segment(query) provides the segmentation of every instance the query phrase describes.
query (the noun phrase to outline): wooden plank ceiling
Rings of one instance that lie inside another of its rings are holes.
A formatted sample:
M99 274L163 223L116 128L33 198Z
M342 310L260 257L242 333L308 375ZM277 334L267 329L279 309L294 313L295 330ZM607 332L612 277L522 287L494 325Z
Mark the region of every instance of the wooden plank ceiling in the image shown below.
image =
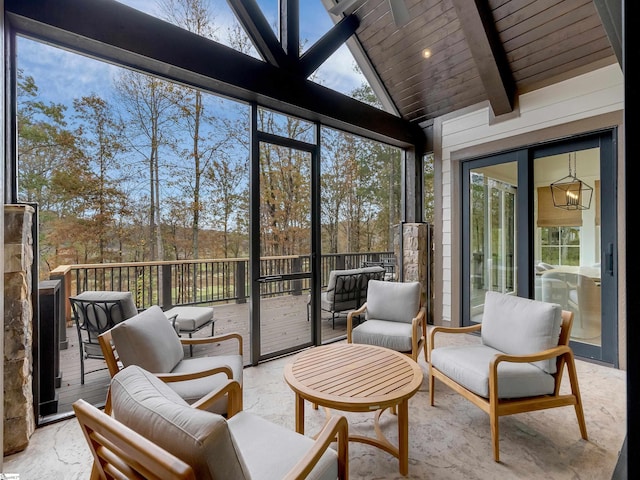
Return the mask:
M586 0L404 0L412 20L399 28L393 23L388 0L365 0L353 11L359 20L355 35L401 116L406 120L428 124L434 118L488 100L496 116L512 111L518 95L616 61L615 38L610 40L599 14L598 1ZM425 59L424 50L429 50L430 56Z

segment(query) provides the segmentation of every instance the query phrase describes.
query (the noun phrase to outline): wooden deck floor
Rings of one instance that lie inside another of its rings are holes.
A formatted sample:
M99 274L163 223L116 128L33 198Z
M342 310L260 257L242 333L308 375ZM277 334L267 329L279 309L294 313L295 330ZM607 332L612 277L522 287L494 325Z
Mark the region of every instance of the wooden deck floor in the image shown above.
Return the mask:
M104 404L109 377L104 360L85 359L85 382L83 386L80 381L80 361L77 332L74 326L67 328L68 348L60 351L61 386L56 391L58 398L58 413L42 418L40 423L47 423L69 416L72 411L71 404L80 397L96 405ZM311 327L307 319L307 295L278 297L263 300L261 307L261 350L263 355L283 350L310 341L311 337ZM231 332L238 332L244 337L243 349L245 365L250 365L251 351L251 343L249 335L249 304L214 305L215 335ZM346 321L344 317L336 320L335 329L332 329L331 315L323 311L322 330L322 342L346 336ZM194 351L195 357L227 352L233 348L230 341L228 345L208 347L195 346ZM207 328L195 335L204 336L210 334L211 330ZM185 347L185 355L189 356L189 351Z

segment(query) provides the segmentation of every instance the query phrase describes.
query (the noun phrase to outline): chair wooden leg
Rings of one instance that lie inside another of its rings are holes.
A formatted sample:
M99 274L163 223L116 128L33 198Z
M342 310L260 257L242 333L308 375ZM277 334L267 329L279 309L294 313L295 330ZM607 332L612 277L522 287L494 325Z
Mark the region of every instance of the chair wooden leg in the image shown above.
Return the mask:
M433 375L431 371L431 365L429 365L428 383L429 393L430 405L434 407L434 390L435 380Z
M499 462L499 417L496 415L490 415L491 430L493 449L493 457L495 462Z
M575 366L575 364L572 358L566 362L570 383L572 393L575 397L576 400L575 407L576 414L582 438L588 441L588 437L581 398L581 396Z
M490 401L490 409L489 413L490 417L490 424L492 440L493 456L495 462L499 462L499 416L497 410L497 393Z

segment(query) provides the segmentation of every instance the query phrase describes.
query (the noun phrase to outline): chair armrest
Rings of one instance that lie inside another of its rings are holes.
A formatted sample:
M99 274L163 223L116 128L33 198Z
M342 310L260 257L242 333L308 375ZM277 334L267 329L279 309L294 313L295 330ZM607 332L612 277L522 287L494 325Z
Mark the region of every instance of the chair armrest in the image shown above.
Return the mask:
M422 306L419 311L417 315L412 320L412 351L415 352L421 342L426 341L426 307Z
M241 355L243 354L243 339L239 333L235 333L235 332L222 335L210 337L194 338L180 338L181 343L184 345L200 345L204 344L217 343L223 341L236 339L238 342L238 354Z
M491 368L497 368L497 366L500 362L523 363L530 363L557 357L561 355L569 354L572 355L572 350L567 346L558 346L543 351L537 352L533 354L521 355L497 354L494 357L491 362Z
M362 306L355 310L350 311L347 315L347 342L352 343L353 316L361 314L365 312L367 308L366 301Z
M417 315L412 320L412 326L414 330L414 333L417 333L416 329L420 326L425 323L426 319L426 307L422 306L424 307L421 307Z
M520 355L496 354L489 364L489 391L492 398L498 398L498 367L501 362L522 363L528 363L563 356L570 365L573 365L573 353L570 347L565 345L561 345L556 347L532 354ZM562 367L564 364L563 362L556 373L556 395L559 390L562 373Z
M481 330L482 324L480 323L474 325L463 327L452 327L436 326L431 329L429 336L429 340L427 349L428 351L428 361L430 361L431 352L435 346L435 337L436 333L452 333L450 334L469 333L475 332Z
M338 478L341 480L346 480L348 476L348 423L344 416L338 415L331 418L324 427L317 437L314 445L305 455L287 474L283 480L301 480L306 479L324 453L337 438L338 464Z
M190 405L194 408L202 410L206 410L218 399L228 394L227 418L230 418L234 415L242 410L242 389L238 381L234 380L229 380L218 389L211 392Z
M158 378L167 383L192 380L221 373L226 374L229 379L233 379L233 373L231 367L227 365L217 367L195 372L185 373L154 373Z

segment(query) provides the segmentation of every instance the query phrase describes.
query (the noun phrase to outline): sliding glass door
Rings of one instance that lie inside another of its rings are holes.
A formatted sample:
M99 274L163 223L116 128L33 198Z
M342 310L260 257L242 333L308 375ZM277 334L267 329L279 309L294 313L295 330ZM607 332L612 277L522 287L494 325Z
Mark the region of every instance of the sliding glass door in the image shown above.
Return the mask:
M600 176L600 147L536 158L534 163L535 239L534 248L535 298L561 304L564 309L574 312L574 322L571 332L571 340L597 347L602 346L602 303L601 280L602 255L601 251Z
M617 356L617 288L615 176L614 131L579 137L573 140L510 152L467 162L463 166L463 244L462 311L463 325L482 322L485 291L496 291L560 304L565 309L574 312L574 322L571 333L571 344L576 355L615 364Z
M515 273L516 221L517 165L514 161L497 166L472 168L469 173L469 188L470 202L469 206L470 224L469 246L470 250L470 319L475 322L474 317L481 316L485 293L489 291L498 291L504 293L514 293L517 287Z

